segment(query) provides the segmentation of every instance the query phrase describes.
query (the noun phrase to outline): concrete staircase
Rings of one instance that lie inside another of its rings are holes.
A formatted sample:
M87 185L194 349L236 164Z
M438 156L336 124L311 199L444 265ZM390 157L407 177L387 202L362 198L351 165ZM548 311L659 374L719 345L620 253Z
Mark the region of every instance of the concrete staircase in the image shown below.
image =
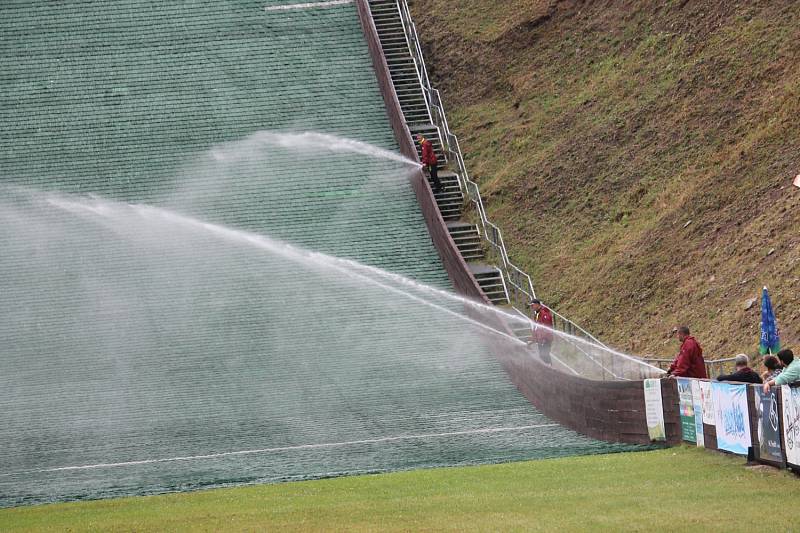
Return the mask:
M489 265L477 263L470 263L469 267L479 284L482 290L494 305L504 305L509 303L505 284L501 271L496 267Z
M456 221L461 218L464 204L464 197L462 192L458 183L458 176L453 172L444 170L440 170L438 174L442 187L441 191L435 194L436 201L443 218L447 222ZM480 244L480 235L478 235L478 241Z
M411 127L417 125L431 125L432 121L430 116L414 62L410 52L398 6L396 0L370 0L369 5L374 20L396 92L407 123Z
M463 258L467 261L474 261L482 259L486 256L482 247L481 238L478 229L476 225L460 221L446 223L451 236L454 240Z
M463 258L470 264L470 268L487 297L496 305L509 304L508 294L502 273L497 267L480 262L486 258L477 226L462 220L465 199L459 183L459 176L448 168L448 160L443 150L440 131L432 122L420 79L409 46L396 0L369 0L369 5L383 50L406 123L416 143L416 134L421 134L431 141L439 161L439 178L442 184L442 190L434 195L441 214ZM421 149L417 143L418 154L421 158Z

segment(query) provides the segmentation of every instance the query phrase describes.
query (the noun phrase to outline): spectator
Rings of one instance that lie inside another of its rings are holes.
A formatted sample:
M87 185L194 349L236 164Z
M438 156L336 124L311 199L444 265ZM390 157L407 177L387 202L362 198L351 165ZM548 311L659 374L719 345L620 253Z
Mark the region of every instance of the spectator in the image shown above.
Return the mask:
M438 176L438 159L432 144L430 140L426 139L422 134L418 134L417 139L420 145L422 154L421 161L423 165L427 170L433 182L433 189L434 193L438 193L442 191L442 186Z
M677 329L677 334L678 338L681 343L680 352L667 371L667 376L672 377L686 377L707 379L704 359L702 355L702 349L694 337L691 337L689 327L682 326Z
M784 349L777 352L777 358L780 360L784 367L783 371L776 377L765 382L763 388L765 393L769 391L770 387L777 385L785 385L793 383L800 379L800 359L794 359L793 352L789 349Z
M749 367L749 357L745 354L740 354L735 357L735 364L736 370L734 373L726 375L721 375L717 377L717 381L733 381L758 384L762 384L762 379L754 370Z
M775 378L781 373L783 369L780 362L776 356L772 355L767 355L764 359L764 365L767 370L762 373L762 377L763 381L768 381Z
M530 304L532 311L532 319L534 323L532 330L532 338L530 343L537 344L539 354L541 359L547 364L551 364L550 351L553 339L553 319L551 311L545 306L541 304L540 300L534 299Z

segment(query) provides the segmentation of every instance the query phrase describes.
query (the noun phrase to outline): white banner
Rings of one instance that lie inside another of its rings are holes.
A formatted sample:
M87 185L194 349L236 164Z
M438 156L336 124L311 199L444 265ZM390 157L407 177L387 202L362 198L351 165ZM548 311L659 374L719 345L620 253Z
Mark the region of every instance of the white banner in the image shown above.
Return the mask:
M794 465L800 465L800 389L791 387L787 385L783 385L781 389L783 410L783 430L785 445L786 461Z
M752 444L750 429L749 412L747 400L747 385L737 385L721 382L712 382L712 389L713 400L716 411L717 448L746 456Z
M650 439L654 441L665 441L666 439L661 389L661 379L644 379L644 391L648 432Z
M700 381L693 379L691 381L694 412L696 431L696 443L698 447L704 447L703 418L703 410Z
M711 382L707 381L700 381L699 384L701 394L702 410L702 420L704 424L715 426L715 414L713 398L711 387Z

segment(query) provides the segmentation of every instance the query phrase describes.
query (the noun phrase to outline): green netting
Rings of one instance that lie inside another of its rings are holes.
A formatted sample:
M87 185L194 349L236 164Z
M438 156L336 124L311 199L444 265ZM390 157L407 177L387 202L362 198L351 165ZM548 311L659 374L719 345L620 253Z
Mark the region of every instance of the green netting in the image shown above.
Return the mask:
M396 150L354 6L266 12L263 2L202 1L171 3L126 0L117 2L3 2L0 6L0 47L4 59L0 91L2 199L0 203L0 413L0 506L410 468L501 461L628 449L583 438L544 419L510 384L476 332L460 320L370 282L335 271L325 260L298 262L275 250L248 244L154 213L85 197L93 193L112 201L149 204L394 271L441 288L450 287L400 164L348 153L264 145L254 131L322 131Z

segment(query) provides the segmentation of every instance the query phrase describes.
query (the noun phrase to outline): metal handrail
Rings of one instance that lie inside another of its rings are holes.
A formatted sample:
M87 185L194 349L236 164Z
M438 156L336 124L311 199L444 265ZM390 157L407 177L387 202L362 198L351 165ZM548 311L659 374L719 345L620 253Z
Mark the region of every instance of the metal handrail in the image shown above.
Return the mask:
M600 368L603 380L605 380L607 373L615 380L630 380L624 376L618 375L608 368L594 356L577 344L571 345L585 358L596 366ZM562 360L556 357L554 353L550 355L561 364L570 369L575 375L581 375ZM526 314L515 308L514 310L526 320L530 321L530 318ZM561 315L557 315L565 320ZM531 325L534 326L533 322Z
M728 357L730 358L725 358L710 360L705 360L705 366L707 371L707 375L712 379L717 375L721 374L727 365L729 365L735 361L736 357ZM674 359L643 357L642 361L646 362L663 370L666 370L674 361ZM716 370L713 373L712 370Z
M500 269L506 285L510 305L519 311L526 312L528 302L537 297L531 277L510 261L501 230L488 219L478 184L470 179L456 135L451 132L439 91L432 87L425 63L421 42L411 15L407 0L396 0L406 38L428 108L428 114L439 132L445 158L457 166L459 186L467 195L477 211L479 218L481 239L494 249L500 257L502 264ZM584 338L602 346L606 346L578 325L554 311L564 324L566 332Z

